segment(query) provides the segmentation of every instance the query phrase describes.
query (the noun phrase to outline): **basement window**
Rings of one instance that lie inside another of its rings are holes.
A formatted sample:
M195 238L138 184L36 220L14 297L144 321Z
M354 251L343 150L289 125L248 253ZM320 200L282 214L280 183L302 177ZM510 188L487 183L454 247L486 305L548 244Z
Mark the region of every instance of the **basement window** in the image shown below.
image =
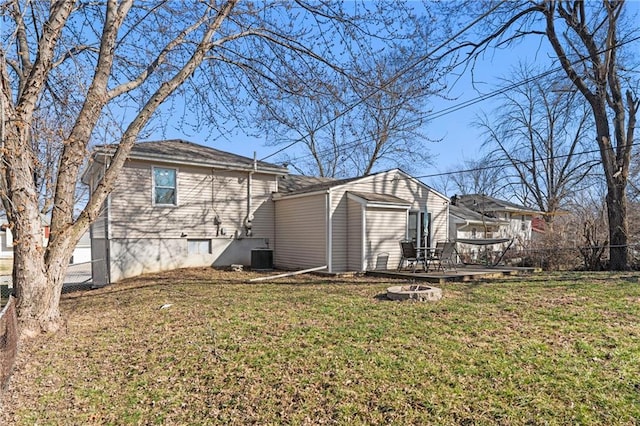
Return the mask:
M199 254L202 255L211 253L211 240L207 239L187 239L188 247L188 255L195 255Z

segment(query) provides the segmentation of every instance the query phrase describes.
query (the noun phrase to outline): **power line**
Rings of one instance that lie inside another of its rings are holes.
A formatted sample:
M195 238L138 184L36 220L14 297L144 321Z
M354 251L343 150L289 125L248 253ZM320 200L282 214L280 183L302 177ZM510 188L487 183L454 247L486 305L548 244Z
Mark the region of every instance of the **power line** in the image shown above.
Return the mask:
M331 119L314 129L316 131L325 127L332 123L372 97L375 94L385 89L407 72L430 58L434 54L481 21L499 8L503 2L498 2L495 6L474 20L469 24L435 48L435 49L419 58L406 68L398 72L384 84L374 90L370 93L342 111ZM284 147L261 159L263 161L286 150L309 137L312 133L310 132L304 136L300 137Z
M529 78L520 81L504 87L433 113L422 116L418 119L413 120L409 124L424 120L433 120L474 105L492 98L529 83L553 74L562 70L562 66L558 66ZM346 114L378 92L387 87L404 73L423 62L451 41L466 31L495 10L500 5L498 4L488 12L482 15L435 49L422 57L397 74L390 80L365 97L356 102L341 112L331 119L316 128L315 130L325 127ZM311 134L311 131L305 135L297 139L267 156L261 159L265 160L286 150L308 138ZM616 45L598 52L600 54L636 41L640 40L640 36L620 42ZM347 149L357 146L367 138L363 137L352 140L352 142L342 145L342 147ZM572 66L587 61L589 58L582 58L571 63ZM312 157L312 153L296 157L297 160ZM320 150L317 154L321 155L330 151L328 150Z

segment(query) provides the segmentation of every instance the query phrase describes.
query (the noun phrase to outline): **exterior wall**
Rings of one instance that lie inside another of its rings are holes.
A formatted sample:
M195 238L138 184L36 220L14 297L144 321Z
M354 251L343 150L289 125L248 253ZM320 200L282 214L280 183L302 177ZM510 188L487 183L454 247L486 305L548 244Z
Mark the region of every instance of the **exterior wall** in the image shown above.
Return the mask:
M93 284L99 286L109 284L109 280L107 260L107 248L108 240L101 238L92 238L91 251L92 265L91 263L92 281Z
M327 264L326 259L327 236L326 225L326 194L316 194L309 196L279 200L275 201L275 211L276 235L274 251L274 262L276 267L283 269L302 269L322 266Z
M508 228L504 230L507 237L514 238L514 243L518 249L526 246L528 242L530 242L532 234L532 216L528 215L511 214Z
M410 209L430 212L432 216L432 239L434 243L438 241L446 241L448 236L448 200L399 172L390 172L370 176L344 186L332 189L331 194L332 248L332 272L343 272L349 270L347 262L347 252L348 240L346 191L378 193L383 194L390 194L412 203ZM402 234L395 238L396 247L394 250L399 257L400 250L398 241L407 237L406 232L406 216L403 222L405 228Z
M0 231L0 258L13 258L13 248L12 244L11 231L7 230L8 231Z
M109 198L107 220L99 219L92 227L93 239L106 238L108 243L94 250L93 260L99 260L98 256L108 256L110 264L109 271L111 282L145 273L190 266L224 266L232 264L251 265L251 248L263 248L275 240L274 215L275 211L271 195L277 187L277 176L255 172L243 172L224 170L215 170L205 167L179 166L139 161L128 161L121 173L115 187ZM152 171L154 166L176 169L177 206L153 205ZM203 254L188 253L189 240L198 240L210 246L210 252Z
M231 264L251 265L251 250L255 248L261 248L265 246L265 240L261 238L223 239L211 239L211 253L203 254L188 254L188 238L154 238L125 239L113 239L109 241L110 261L110 277L112 283L127 278L147 273L159 272L186 267L209 266L227 266Z
M457 228L457 238L469 239L498 238L504 237L502 234L501 229L494 226L488 226L486 234L483 225L480 224L476 225L464 225ZM480 258L482 253L489 251L497 251L502 249L505 244L502 243L484 246L460 243L456 243L456 250L463 262L471 262L476 261ZM473 231L474 227L476 230L475 237Z
M224 171L213 171L207 168L185 167L177 168L177 206L162 206L152 205L152 163L130 162L124 169L118 181L117 187L111 195L110 216L110 229L112 238L142 238L160 233L169 238L179 237L183 234L196 238L241 236L246 233L244 225L249 212L248 196L249 174L244 172ZM254 174L251 179L251 214L258 217L258 221L255 225L262 237L273 238L273 217L267 209L258 211L276 188L275 178L268 175ZM218 217L220 225L213 220Z
M364 260L363 245L363 224L365 216L364 206L356 201L347 199L347 211L348 265L348 270L355 271L360 271L363 267Z
M397 266L401 258L399 242L406 231L407 210L398 209L369 208L366 213L366 270L383 269L392 269Z
M72 264L86 263L92 260L91 250L91 246L78 246L74 249L71 261Z

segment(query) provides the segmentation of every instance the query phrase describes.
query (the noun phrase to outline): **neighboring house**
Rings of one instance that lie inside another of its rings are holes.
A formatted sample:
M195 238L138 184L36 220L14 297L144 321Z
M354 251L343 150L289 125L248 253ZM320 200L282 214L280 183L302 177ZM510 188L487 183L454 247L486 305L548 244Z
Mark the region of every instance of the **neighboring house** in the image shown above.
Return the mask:
M277 191L279 177L287 173L287 168L179 140L154 141L135 144L98 219L91 227L94 284L98 285L149 272L154 272L190 266L243 264L250 265L251 249L268 247L275 239L272 193ZM115 149L112 145L96 147L91 164L82 180L93 189L99 180Z
M394 269L400 258L399 241L406 238L422 241L441 241L447 238L448 199L399 169L364 177L341 180L295 176L289 176L287 168L179 140L136 143L111 193L106 201L101 215L91 228L94 284L113 282L136 275L190 266L227 266L233 264L251 265L251 249L268 248L273 250L274 267L285 269L302 269L327 265L328 272L361 271L383 266ZM114 151L114 146L98 146L83 181L92 188L97 184Z
M0 258L9 259L13 259L13 234L7 218L3 211L0 215ZM42 239L43 245L47 246L49 235L49 223L42 217Z
M527 208L510 202L479 194L457 195L452 198L452 212L458 212L462 218L471 219L469 225L457 227L456 231L462 232L454 237L458 239L463 238L492 238L496 239L503 238L513 239L516 249L526 247L532 239L533 233L532 222L534 218L541 215L540 211ZM452 220L456 220L455 215Z
M13 259L13 234L4 214L0 214L0 259ZM88 231L81 238L74 250L70 264L71 263L76 263L89 262L91 259L91 241ZM45 247L48 243L49 235L49 224L43 217L42 222L42 230L43 244Z
M77 264L91 262L91 243L90 232L86 231L81 237L75 248L70 261L70 264Z
M406 239L417 241L420 246L432 246L437 241L446 241L448 232L448 198L400 170L396 169L363 177L339 180L309 181L307 177L287 176L281 179L279 193L274 195L276 227L275 264L284 269L311 268L326 265L329 272L361 271L375 269L395 268L400 259L399 240Z

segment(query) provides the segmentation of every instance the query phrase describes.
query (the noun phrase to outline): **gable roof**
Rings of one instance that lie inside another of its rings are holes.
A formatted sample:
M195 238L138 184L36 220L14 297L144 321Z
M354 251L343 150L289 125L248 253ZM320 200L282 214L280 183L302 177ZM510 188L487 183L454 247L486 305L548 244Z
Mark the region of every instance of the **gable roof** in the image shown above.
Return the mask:
M509 212L521 214L541 214L540 211L532 209L507 201L481 194L454 195L455 200L453 204L486 214L497 212Z
M164 163L194 165L209 167L219 167L240 170L258 170L262 172L278 174L287 174L289 169L274 164L227 152L179 139L137 142L133 146L128 158L136 160L158 161ZM95 147L94 155L112 156L117 148L117 143L107 145L100 145Z

